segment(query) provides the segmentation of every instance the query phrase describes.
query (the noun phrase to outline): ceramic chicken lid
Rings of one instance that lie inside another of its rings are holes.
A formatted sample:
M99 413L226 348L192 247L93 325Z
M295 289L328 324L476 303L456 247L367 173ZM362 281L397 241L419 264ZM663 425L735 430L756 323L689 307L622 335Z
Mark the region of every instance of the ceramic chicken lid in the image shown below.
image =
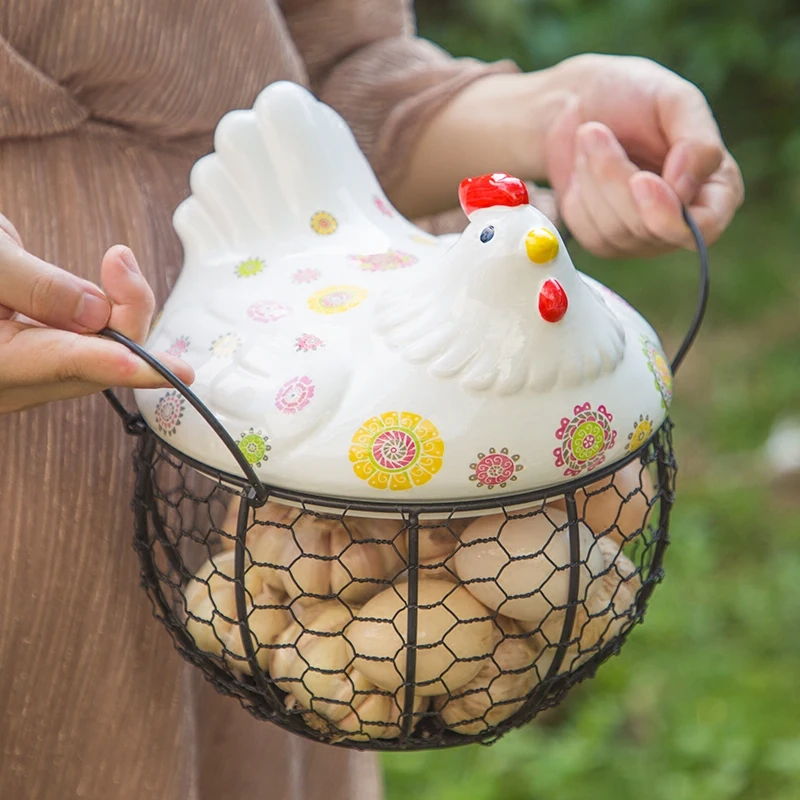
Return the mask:
M175 211L174 224L184 246L185 266L146 345L151 350L166 350L187 360L196 370L195 392L230 433L262 481L273 486L320 495L393 502L452 501L504 495L561 484L621 458L644 443L664 419L671 397L671 373L658 338L649 324L619 296L575 269L556 227L530 203L523 182L500 173L464 181L459 196L470 223L461 236L433 237L414 226L391 206L344 120L299 86L283 82L264 89L252 109L229 113L217 126L214 153L199 160L191 172L191 196ZM240 475L237 463L204 421L176 390L139 390L135 398L148 425L174 449L213 468Z

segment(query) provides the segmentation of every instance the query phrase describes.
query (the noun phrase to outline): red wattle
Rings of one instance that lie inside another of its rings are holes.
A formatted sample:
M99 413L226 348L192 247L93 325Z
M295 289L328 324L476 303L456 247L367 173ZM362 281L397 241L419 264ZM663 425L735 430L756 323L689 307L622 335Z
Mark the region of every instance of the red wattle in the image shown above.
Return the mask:
M561 284L556 279L548 279L543 284L540 290L538 304L539 312L541 316L545 321L553 323L560 321L564 316L568 307L568 298Z
M478 209L496 206L515 206L524 205L529 202L528 190L523 181L519 179L504 173L495 173L466 179L462 181L459 187L459 200L462 208L467 215Z

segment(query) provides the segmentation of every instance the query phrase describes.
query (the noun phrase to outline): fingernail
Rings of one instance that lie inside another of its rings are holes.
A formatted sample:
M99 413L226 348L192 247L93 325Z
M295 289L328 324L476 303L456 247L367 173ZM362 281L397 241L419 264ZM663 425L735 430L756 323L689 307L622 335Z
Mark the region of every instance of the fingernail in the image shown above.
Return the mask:
M689 204L694 198L698 188L697 181L690 175L685 174L676 180L674 188L679 197L685 204Z
M107 301L93 294L86 293L82 296L76 313L74 317L74 322L83 327L90 330L99 330L105 326L108 320L110 313L110 308Z
M650 185L647 181L630 181L630 188L635 201L640 208L645 209L651 208L655 202L655 196Z
M129 248L125 248L120 251L120 259L128 270L137 275L141 274L138 264L132 252Z
M606 147L607 142L605 137L602 132L591 127L589 130L583 132L582 139L582 149L587 153L595 153L602 152Z

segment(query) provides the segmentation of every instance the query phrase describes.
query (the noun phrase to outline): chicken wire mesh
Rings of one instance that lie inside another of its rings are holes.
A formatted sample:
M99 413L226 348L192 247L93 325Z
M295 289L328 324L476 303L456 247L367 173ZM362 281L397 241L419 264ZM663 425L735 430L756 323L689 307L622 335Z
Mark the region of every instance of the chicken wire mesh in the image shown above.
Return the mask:
M260 507L245 482L232 486L229 476L201 471L143 427L136 452L135 538L145 588L181 654L200 669L219 691L237 698L253 715L314 740L363 749L406 750L491 742L560 701L571 686L592 675L604 660L618 652L631 628L642 619L649 596L661 576L676 469L671 437L672 425L668 420L644 447L620 463L567 486L504 500L494 499L495 509L477 508L475 502L454 503L434 521L429 507L383 506L384 516L364 516L374 509L358 503L322 510L317 500L271 489L269 502Z

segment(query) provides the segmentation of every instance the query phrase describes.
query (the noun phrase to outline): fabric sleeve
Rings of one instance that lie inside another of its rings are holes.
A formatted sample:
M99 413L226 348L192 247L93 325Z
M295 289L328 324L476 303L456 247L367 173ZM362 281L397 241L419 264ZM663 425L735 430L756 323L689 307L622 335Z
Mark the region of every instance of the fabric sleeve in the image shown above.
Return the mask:
M411 0L283 0L281 7L294 42L306 64L312 89L321 100L336 109L347 121L383 184L390 187L402 172L417 138L427 121L457 93L475 80L487 74L515 72L519 69L510 60L486 64L470 58L454 58L434 44L415 35L415 22Z

